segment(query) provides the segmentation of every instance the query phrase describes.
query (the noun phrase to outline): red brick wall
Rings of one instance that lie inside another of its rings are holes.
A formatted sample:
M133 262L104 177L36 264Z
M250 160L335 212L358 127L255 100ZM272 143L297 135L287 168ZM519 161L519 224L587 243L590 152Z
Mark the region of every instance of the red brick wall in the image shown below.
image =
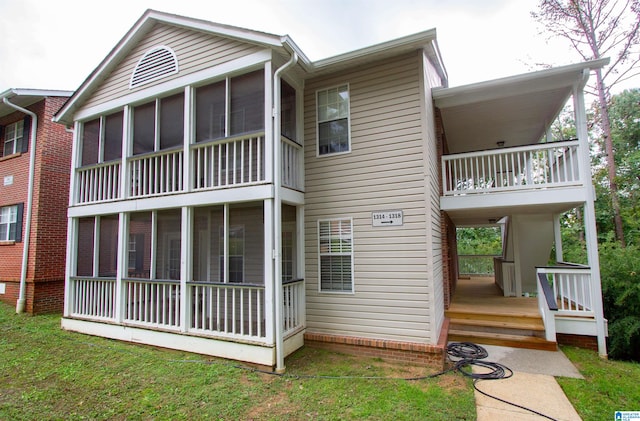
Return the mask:
M38 116L38 126L36 140L33 209L32 215L27 276L26 303L26 311L31 313L62 312L63 303L66 245L66 228L72 134L66 132L64 126L51 122L53 116L67 98L47 98L27 108ZM13 185L7 186L0 185L0 207L19 203L25 203L25 213L23 217L23 239L26 226L26 214L29 162L30 155L33 151L29 147L29 152L22 155L0 158L0 181L7 175L13 175L14 179ZM0 296L0 300L15 305L18 295L23 243L0 245L0 282L13 281L6 284L6 293ZM22 113L16 112L0 119L0 125L6 125L25 118Z
M578 335L572 334L566 334L558 333L556 336L557 343L563 345L575 346L581 348L592 350L598 352L598 348L597 337L593 336Z

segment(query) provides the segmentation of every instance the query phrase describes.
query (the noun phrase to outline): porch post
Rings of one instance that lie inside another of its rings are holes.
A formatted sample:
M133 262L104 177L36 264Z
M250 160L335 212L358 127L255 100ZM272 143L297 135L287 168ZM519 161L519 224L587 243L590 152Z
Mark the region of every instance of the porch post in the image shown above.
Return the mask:
M563 258L563 248L561 232L560 218L561 214L554 214L553 217L554 235L556 262L564 261Z
M193 223L193 208L189 207L181 207L181 251L180 288L181 294L180 313L180 318L181 322L180 326L181 332L187 332L191 324L191 302L187 282L192 279L192 242L191 235Z
M305 229L304 210L304 206L296 206L296 258L297 278L304 278L306 270L305 267ZM303 287L300 296L300 306L299 313L302 326L306 328L306 296L305 289L306 283L303 283Z
M263 208L264 214L264 288L264 298L265 302L264 306L265 322L265 339L268 345L273 346L275 342L274 333L274 304L273 300L274 296L273 250L273 199L265 199Z
M607 356L606 338L599 261L596 222L594 201L595 199L594 188L591 180L587 122L583 88L590 72L586 68L582 86L574 86L573 94L576 128L579 142L580 160L580 175L584 185L586 200L584 204L584 223L588 262L591 272L591 279L593 303L593 308L595 315L599 354L603 357Z
M124 212L119 213L118 238L117 252L116 277L115 302L115 314L114 314L116 323L122 323L124 317L123 313L124 303L123 285L122 278L126 277L127 265L124 264L127 260L128 246L128 215Z
M75 271L77 259L77 244L78 240L77 236L78 228L78 218L68 218L67 233L66 266L63 316L68 317L70 316L72 307L71 300L75 295L75 291L72 291L72 284L70 277L76 275Z

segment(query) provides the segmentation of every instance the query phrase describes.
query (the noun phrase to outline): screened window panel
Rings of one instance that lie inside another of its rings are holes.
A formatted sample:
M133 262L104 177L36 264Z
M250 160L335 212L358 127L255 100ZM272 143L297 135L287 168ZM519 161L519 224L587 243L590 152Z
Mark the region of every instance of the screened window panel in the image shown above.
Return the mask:
M193 280L201 282L222 282L224 278L220 278L220 256L224 253L220 247L219 234L223 229L224 219L222 206L212 207L196 208L194 213L193 236Z
M119 113L112 114L105 117L104 145L103 158L103 162L106 162L122 158L123 123L123 112L117 112Z
M180 280L181 258L181 209L171 209L173 210L159 211L157 214L157 236L156 259L156 274L155 279Z
M184 94L181 93L167 98L163 98L160 102L160 149L166 149L179 146L183 144L184 134Z
M130 215L129 226L129 248L127 253L128 259L127 265L129 278L139 278L150 279L151 257L151 246L152 218L150 212L142 212L140 213L134 213ZM134 241L134 250L131 249L131 242Z
M196 142L208 141L225 137L226 93L226 81L223 81L201 87L196 89Z
M251 73L232 78L230 82L230 136L255 131L260 131L264 129L264 71L260 70Z
M80 218L78 222L77 260L76 265L76 276L93 277L94 249L94 233L95 221L94 217L89 217L87 218Z
M100 123L100 119L96 119L84 123L83 129L82 148L82 166L95 164L99 162Z
M146 104L138 106L134 108L133 117L134 124L133 133L133 153L134 155L153 152L155 148L155 102L151 102Z
M281 86L281 134L289 139L296 140L296 90L284 81L282 81Z
M115 277L117 273L117 260L118 238L118 229L119 221L117 215L110 215L100 217L99 257L98 277Z

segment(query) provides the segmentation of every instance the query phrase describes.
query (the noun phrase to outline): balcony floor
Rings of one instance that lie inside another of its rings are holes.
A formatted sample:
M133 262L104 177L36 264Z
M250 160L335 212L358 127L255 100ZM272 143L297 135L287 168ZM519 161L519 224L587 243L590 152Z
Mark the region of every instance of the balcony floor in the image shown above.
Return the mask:
M448 311L452 312L457 311L464 311L511 315L516 316L520 315L525 316L539 316L536 298L516 297L504 297L500 289L495 283L494 278L489 276L483 277L478 277L462 278L458 280L457 286L453 296L452 302Z

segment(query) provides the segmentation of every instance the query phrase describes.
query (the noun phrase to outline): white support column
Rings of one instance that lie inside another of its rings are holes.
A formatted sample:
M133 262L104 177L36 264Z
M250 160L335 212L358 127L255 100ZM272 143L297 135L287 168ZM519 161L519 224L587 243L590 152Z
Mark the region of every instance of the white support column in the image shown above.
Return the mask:
M81 161L80 159L81 153L81 148L80 144L81 138L81 124L75 121L73 133L72 150L70 170L69 199L69 208L77 203L78 196L77 187L77 181L76 168Z
M594 189L591 180L587 122L583 89L583 85L574 87L573 94L576 127L579 144L580 166L580 175L584 182L586 199L584 206L584 223L588 262L591 272L591 280L593 299L593 308L595 315L599 354L605 358L607 354L606 337L599 262L597 236L596 219L594 202L595 198ZM588 77L588 70L585 70L584 83Z
M194 122L194 89L190 86L186 86L184 93L184 131L183 168L183 190L190 193L192 189L193 165L191 161L192 159L190 150L190 146L192 142Z
M67 233L66 256L66 270L64 294L64 302L63 317L69 317L71 310L71 300L75 293L72 289L72 284L70 278L71 277L76 275L77 259L77 246L78 238L77 234L78 228L78 218L68 218Z
M296 262L297 272L296 277L304 279L306 271L305 264L305 233L304 206L296 206ZM306 294L304 288L303 288L300 299L301 313L301 324L306 327L306 299L305 301Z
M180 314L181 323L180 328L181 332L187 332L191 324L191 312L187 311L192 307L187 282L192 279L192 256L193 244L191 236L193 225L193 218L194 212L192 207L182 207L181 211L181 252L180 289L181 293Z
M560 217L562 216L559 214L554 214L553 217L554 240L555 244L555 249L556 261L559 262L563 261L563 248L561 232Z
M268 345L273 346L275 342L274 331L274 282L273 236L273 199L265 199L264 203L264 284L265 288L264 293L265 304L264 306L266 333L265 341Z
M128 214L124 213L120 213L119 216L118 236L117 257L116 284L115 309L115 318L117 323L121 323L124 319L124 287L122 279L127 276L128 265L124 263L128 263L128 220Z
M128 105L123 108L123 125L122 148L122 152L120 174L120 198L125 199L128 197L131 190L131 180L129 176L130 172L129 171L127 157L131 155L133 150L131 131L132 125L132 108Z
M273 177L275 172L273 170L274 166L273 160L274 160L273 152L274 148L273 142L281 140L279 138L275 139L269 134L273 133L273 115L274 111L273 106L273 80L272 75L273 69L270 61L265 63L264 73L265 99L264 105L265 113L265 146L264 150L265 172L265 181L268 183L274 183Z
M223 275L223 282L228 284L229 280L229 236L230 232L229 219L229 204L225 202L223 209L223 268L224 266Z
M151 216L151 241L150 248L151 246L150 255L150 268L149 279L156 279L157 254L157 211L152 211Z

